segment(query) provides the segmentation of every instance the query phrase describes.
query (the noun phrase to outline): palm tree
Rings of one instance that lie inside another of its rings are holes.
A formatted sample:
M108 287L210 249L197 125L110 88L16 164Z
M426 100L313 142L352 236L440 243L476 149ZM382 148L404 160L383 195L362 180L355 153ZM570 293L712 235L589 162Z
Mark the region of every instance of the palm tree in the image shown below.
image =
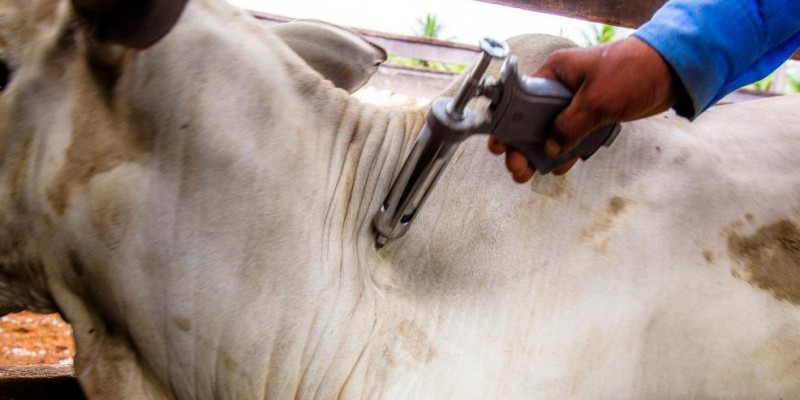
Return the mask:
M596 33L595 35L596 43L599 44L606 43L610 42L614 40L617 34L617 28L610 25L604 24L601 26L595 25L595 29Z
M423 19L417 19L418 27L416 35L428 38L440 39L445 26L440 21L434 13L427 13ZM463 70L463 66L457 65L451 65L443 63L433 62L426 60L418 60L419 65L426 68L431 68L455 72L459 72ZM454 38L449 36L446 40L451 40Z
M582 29L579 31L585 41L587 47L595 46L599 44L608 43L614 40L618 33L618 28L605 24L590 24L591 28L587 34L587 31Z
M420 36L431 38L439 38L442 32L444 25L439 22L436 15L432 13L427 13L423 19L418 19L418 23L420 27L417 33L419 37Z

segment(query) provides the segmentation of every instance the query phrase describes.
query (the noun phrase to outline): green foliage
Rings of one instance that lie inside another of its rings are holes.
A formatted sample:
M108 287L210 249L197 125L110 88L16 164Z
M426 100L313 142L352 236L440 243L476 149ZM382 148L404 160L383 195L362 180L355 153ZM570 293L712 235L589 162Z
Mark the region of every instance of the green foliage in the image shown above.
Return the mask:
M591 24L591 29L579 31L585 42L587 47L595 46L596 45L611 42L617 38L621 32L620 32L619 28L609 25L603 24Z
M787 71L786 79L787 83L787 91L790 93L800 93L800 65L796 62L790 62Z
M762 79L753 83L750 88L761 91L769 91L771 87L775 77L775 73L774 72Z
M748 89L763 91L773 91L781 93L800 93L800 62L789 60L780 67L774 72L762 79L745 87ZM783 85L779 88L775 87L776 83L776 77L778 73L782 74Z
M423 68L431 69L437 71L454 72L459 73L465 70L466 66L457 64L445 63L420 59L390 55L387 62L389 64L408 67ZM441 38L442 33L445 27L434 13L427 13L423 19L417 19L418 27L415 33L418 36L437 39ZM444 40L450 40L454 38L450 37Z
M793 75L788 77L788 80L787 80L790 92L795 93L800 93L800 75Z
M419 29L416 35L430 38L439 38L445 26L439 22L436 15L432 13L429 13L425 15L424 19L418 19Z
M431 69L437 71L460 73L466 71L466 66L464 65L423 60L414 58L389 55L387 60L387 64L406 67Z
M614 40L617 34L617 28L613 26L604 24L599 27L595 24L596 38L596 43L600 44L604 43L608 43Z

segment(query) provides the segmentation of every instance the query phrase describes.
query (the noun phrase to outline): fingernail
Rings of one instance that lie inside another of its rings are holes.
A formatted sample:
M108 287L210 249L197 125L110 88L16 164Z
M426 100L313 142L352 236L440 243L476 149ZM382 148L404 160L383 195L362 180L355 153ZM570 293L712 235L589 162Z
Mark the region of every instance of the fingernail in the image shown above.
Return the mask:
M560 154L561 150L561 145L554 140L555 139L549 138L546 142L544 147L545 153L548 157L552 158L556 158Z

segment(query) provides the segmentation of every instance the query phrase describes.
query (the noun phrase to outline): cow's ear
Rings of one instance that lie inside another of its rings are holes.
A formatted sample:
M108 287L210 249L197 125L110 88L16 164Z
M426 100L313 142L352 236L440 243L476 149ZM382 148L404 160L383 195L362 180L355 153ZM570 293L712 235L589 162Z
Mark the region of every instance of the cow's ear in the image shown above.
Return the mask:
M297 20L292 22L280 25L272 28L276 34L313 68L338 87L342 88L351 93L365 84L387 58L386 52L380 47L369 42L358 35L340 27L325 22L310 20Z
M123 45L136 48L145 48L154 44L168 33L178 20L188 0L72 0L72 4L81 21L92 33L99 40Z

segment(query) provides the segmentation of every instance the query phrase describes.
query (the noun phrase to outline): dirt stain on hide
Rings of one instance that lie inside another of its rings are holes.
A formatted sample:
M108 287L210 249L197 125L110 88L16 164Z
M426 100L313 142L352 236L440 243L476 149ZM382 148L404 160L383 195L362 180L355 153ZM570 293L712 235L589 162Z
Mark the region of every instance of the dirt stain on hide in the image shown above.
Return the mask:
M66 163L56 179L55 184L48 189L48 200L59 215L63 215L67 207L70 190L78 186L86 185L91 179L95 175L109 171L128 159L123 149L119 148L115 149L108 145L108 141L100 138L92 143L91 139L76 138L67 152Z
M389 366L395 366L398 364L408 366L416 364L428 364L436 357L437 353L426 332L419 327L412 321L407 320L401 322L394 331L387 339L390 339L382 354L384 359Z
M609 210L610 214L615 216L619 214L624 211L626 204L626 200L618 196L612 198L609 202Z
M608 201L606 210L601 215L597 222L588 228L582 231L582 235L584 239L591 241L595 244L595 249L599 252L605 252L613 236L612 232L616 219L625 212L628 206L628 201L624 198L619 196L615 196Z
M64 164L51 185L47 189L48 201L59 215L63 215L69 204L69 198L73 190L89 183L94 176L110 171L121 164L129 162L143 162L146 158L146 151L152 144L152 139L142 125L144 119L123 102L114 102L110 99L103 98L102 90L88 85L76 91L76 96L71 114L72 123L71 142L66 151ZM83 69L75 79L82 82L92 82L92 72Z
M707 250L706 250L702 253L705 260L708 264L714 264L715 259L714 255L711 251Z
M794 222L787 220L781 220L776 223L759 228L754 234L744 237L734 232L728 235L728 251L732 259L740 263L747 270L746 280L761 289L768 291L776 298L800 305L800 230Z
M429 340L427 333L421 329L411 321L403 321L400 325L398 331L399 338L402 346L415 361L427 364L436 356L436 352Z
M173 319L173 322L178 328L179 329L184 332L189 332L191 329L191 322L188 318L184 317L177 317Z

